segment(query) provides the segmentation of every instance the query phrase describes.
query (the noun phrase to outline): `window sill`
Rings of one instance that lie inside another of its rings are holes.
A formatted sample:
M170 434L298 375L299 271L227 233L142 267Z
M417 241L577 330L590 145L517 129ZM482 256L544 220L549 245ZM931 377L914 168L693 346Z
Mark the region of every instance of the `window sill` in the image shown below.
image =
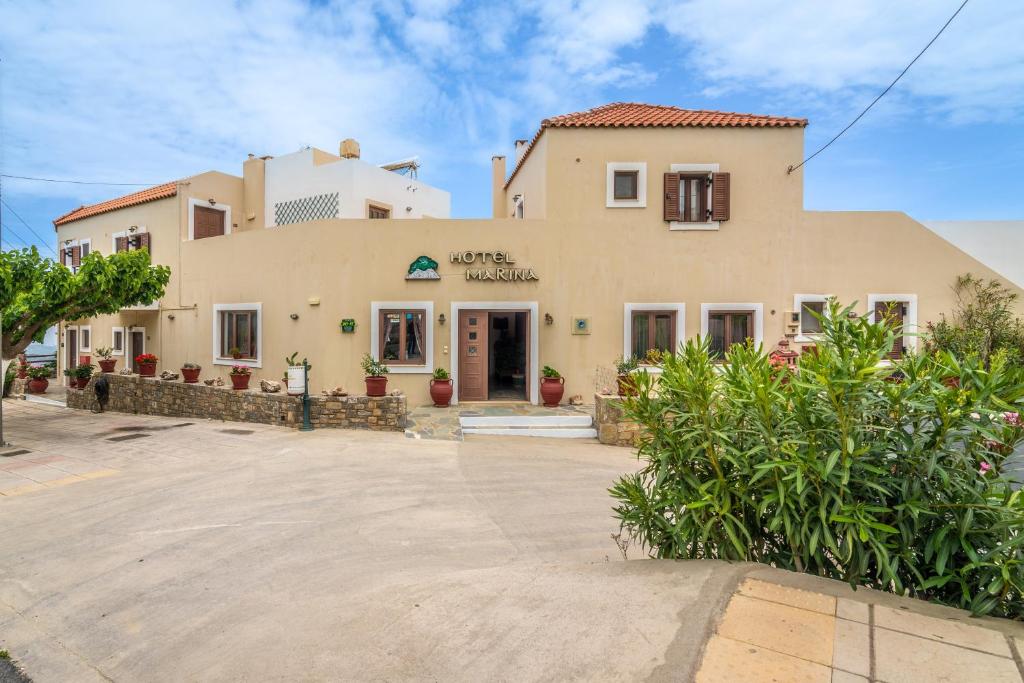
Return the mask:
M388 369L390 374L433 374L433 366L425 364L414 365L408 364L388 364L384 363Z
M817 343L821 342L822 337L821 333L807 334L801 333L794 337L793 341L799 343Z
M640 365L636 371L639 372L644 372L648 374L655 375L659 375L663 373L663 369L661 366L653 365Z
M213 359L213 365L228 366L241 366L260 369L262 368L261 359L244 359L224 358L218 357Z
M720 221L712 221L703 223L689 222L683 222L673 221L669 223L669 231L716 231L720 229Z
M613 200L606 202L606 208L646 208L646 201L642 200Z

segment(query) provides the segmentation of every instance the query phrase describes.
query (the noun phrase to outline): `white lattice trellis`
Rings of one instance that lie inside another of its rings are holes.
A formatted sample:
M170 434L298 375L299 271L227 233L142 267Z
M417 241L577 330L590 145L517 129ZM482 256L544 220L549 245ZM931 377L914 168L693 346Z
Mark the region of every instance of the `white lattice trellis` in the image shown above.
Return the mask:
M278 203L274 204L275 225L284 225L304 222L327 218L337 218L339 209L339 193L331 193L312 196Z

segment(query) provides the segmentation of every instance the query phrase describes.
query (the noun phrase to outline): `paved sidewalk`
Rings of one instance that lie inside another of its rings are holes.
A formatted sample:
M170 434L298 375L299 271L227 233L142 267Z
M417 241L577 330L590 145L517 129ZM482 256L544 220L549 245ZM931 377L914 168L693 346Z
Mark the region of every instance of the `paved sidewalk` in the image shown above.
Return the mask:
M761 568L749 573L736 590L707 645L696 679L699 683L738 681L756 682L783 681L862 683L873 681L916 683L920 681L1020 683L1024 678L1019 652L1024 641L1024 625L999 619L975 619L965 612L863 589L855 591L837 582Z
M406 680L482 681L645 680L811 681L904 680L1020 681L1015 659L1024 627L841 584L750 564L624 560L611 535L617 530L606 488L620 475L639 467L629 450L566 440L477 438L464 442L407 439L402 434L328 430L305 434L281 427L68 410L20 401L4 401L5 434L23 453L0 459L4 475L29 479L38 486L0 499L4 546L0 558L0 643L35 681Z

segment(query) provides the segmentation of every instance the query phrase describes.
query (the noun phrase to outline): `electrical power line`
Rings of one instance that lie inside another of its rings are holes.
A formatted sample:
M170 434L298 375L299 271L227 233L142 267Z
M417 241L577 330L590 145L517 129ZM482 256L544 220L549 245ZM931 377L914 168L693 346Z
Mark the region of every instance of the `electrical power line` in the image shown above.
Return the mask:
M55 255L58 255L49 242L39 235L7 202L0 198L0 203L10 211L33 235Z
M13 235L20 243L26 247L30 247L32 245L27 241L22 236L6 223L0 222L0 227L8 236L8 237Z
M961 4L934 36L889 85L862 111L843 129L824 145L808 157L795 166L790 165L787 170L787 175L800 168L827 148L837 140L863 117L881 98L885 96L940 36L966 5L969 0L964 0Z
M61 183L85 185L118 186L152 186L160 184L158 183L137 183L115 182L90 181L36 177L2 174L0 174L0 177L4 178L24 180L54 183Z

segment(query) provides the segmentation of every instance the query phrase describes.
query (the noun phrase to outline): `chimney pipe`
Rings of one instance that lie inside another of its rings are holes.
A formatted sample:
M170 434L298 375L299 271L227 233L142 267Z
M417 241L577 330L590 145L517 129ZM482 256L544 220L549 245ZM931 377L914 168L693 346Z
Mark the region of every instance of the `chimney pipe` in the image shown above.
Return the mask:
M518 165L522 158L525 152L528 147L528 140L525 139L515 140L515 153L516 165Z
M492 212L493 218L502 218L506 217L506 201L504 183L505 185L506 161L505 156L497 155L492 157Z
M347 138L340 143L339 150L339 154L342 158L351 159L360 159L360 148L359 144L355 139Z

